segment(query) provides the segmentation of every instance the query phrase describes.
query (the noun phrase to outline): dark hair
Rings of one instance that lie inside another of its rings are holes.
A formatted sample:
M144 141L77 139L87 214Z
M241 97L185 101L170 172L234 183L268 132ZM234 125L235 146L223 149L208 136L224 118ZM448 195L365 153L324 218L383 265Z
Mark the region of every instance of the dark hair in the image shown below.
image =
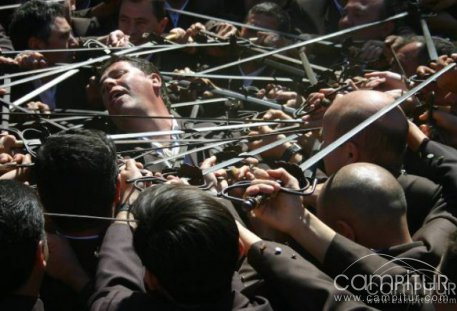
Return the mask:
M210 195L192 186L180 185L158 185L142 192L132 207L133 213L138 222L138 226L134 233L134 247L146 268L158 279L161 286L177 301L183 303L192 303L212 301L219 299L224 294L230 293L232 276L236 268L239 255L238 230L233 217L227 210L222 203Z
M424 36L404 36L404 42L400 45L399 49L410 43L417 42L421 43L422 45L419 52L417 56L420 64L425 65L432 61L429 56L427 49L426 41ZM455 46L450 40L439 37L433 36L432 40L435 47L438 55L450 55L457 52L457 48Z
M38 151L34 169L39 193L46 211L55 213L74 214L109 217L112 215L112 205L115 195L118 170L116 163L116 154L114 145L106 139L104 133L96 131L79 129L59 133L48 138ZM77 232L85 229L97 227L108 222L98 220L56 217L52 220L63 230L69 232Z
M16 50L24 50L29 48L28 43L29 38L36 37L46 42L47 42L51 33L54 21L56 17L65 17L62 3L52 2L46 2L38 0L32 0L25 3L15 10L9 28L9 35Z
M139 3L146 1L150 3L151 5L152 11L157 20L158 21L162 20L166 15L166 13L164 7L164 0L122 0L121 4L122 3L126 2Z
M161 96L165 104L168 109L170 108L171 102L169 98L166 85L162 78L160 72L154 64L145 59L140 58L136 57L122 56L113 56L113 57L104 62L98 69L98 77L101 77L108 68L115 63L123 61L126 62L139 69L143 72L148 75L152 73L158 74L162 80L162 85L160 91Z
M280 6L275 3L271 2L263 2L253 6L248 12L248 16L252 14L261 14L269 16L275 18L278 22L278 27L276 30L284 32L290 32L291 27L291 23L289 14Z
M2 249L0 253L0 264L3 269L2 275L0 279L0 295L10 293L21 287L27 280L30 276L34 267L36 259L36 253L40 240L45 239L44 228L44 222L41 204L36 194L31 188L16 181L8 180L0 180L0 243Z

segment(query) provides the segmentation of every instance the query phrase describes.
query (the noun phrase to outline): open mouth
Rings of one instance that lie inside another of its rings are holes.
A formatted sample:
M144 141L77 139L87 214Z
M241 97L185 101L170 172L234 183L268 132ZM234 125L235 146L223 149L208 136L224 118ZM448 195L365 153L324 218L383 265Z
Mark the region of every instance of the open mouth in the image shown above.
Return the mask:
M110 97L110 101L111 103L115 103L119 98L128 93L125 91L121 91L121 90L119 91L115 91L111 92Z

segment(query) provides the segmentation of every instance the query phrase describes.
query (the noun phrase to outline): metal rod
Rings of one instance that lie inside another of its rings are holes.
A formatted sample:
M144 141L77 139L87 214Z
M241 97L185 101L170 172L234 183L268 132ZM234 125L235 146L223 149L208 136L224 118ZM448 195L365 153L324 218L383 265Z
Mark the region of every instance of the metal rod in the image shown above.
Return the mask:
M36 96L40 94L53 87L59 83L67 79L72 76L78 72L79 72L79 69L74 69L64 73L48 82L31 92L27 94L13 102L12 103L13 106L17 106L22 104L30 100Z
M448 65L441 70L437 72L427 79L401 96L392 103L371 116L361 123L336 140L307 160L300 165L300 168L304 171L315 165L319 161L353 137L360 132L377 120L395 108L403 102L434 81L439 77L448 71L452 69L457 65L456 62Z
M237 65L280 53L290 50L308 45L321 41L331 39L364 29L375 26L406 17L408 14L407 12L403 12L383 20L356 26L329 34L314 38L306 41L300 42L287 46L257 55L249 57L222 65L199 72L203 74L209 73Z
M264 152L272 149L290 141L294 140L300 136L297 134L293 134L289 136L281 139L274 142L248 152L240 154L240 156L220 163L213 166L207 169L203 170L203 175L205 175L216 172L218 170L226 167L240 162L248 157L253 157L260 154Z

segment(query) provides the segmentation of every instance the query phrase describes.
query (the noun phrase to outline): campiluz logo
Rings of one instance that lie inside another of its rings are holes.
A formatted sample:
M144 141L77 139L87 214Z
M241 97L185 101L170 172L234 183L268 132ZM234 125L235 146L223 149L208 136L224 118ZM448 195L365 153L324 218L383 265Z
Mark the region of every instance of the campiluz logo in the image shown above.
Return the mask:
M334 296L336 301L348 301L353 300L360 301L370 304L409 304L444 303L457 303L457 285L449 280L448 277L442 274L434 267L420 260L408 258L398 258L383 254L373 253L360 258L349 266L340 274L334 278L334 287L339 291L350 291L353 295L342 294ZM380 256L391 259L388 261L379 258ZM378 267L374 270L373 271L373 267Z

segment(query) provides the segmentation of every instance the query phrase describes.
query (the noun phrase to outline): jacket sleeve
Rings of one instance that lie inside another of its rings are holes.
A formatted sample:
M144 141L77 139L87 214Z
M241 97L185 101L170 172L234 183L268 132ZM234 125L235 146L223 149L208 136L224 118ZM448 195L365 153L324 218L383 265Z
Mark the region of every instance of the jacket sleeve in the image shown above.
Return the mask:
M457 150L453 148L434 141L425 141L422 145L419 152L409 157L408 162L409 167L423 176L442 186L442 194L446 204L433 208L429 213L425 219L422 228L414 234L413 239L422 241L437 257L441 257L445 252L450 235L457 230Z
M130 227L125 224L112 224L107 231L101 248L99 264L97 269L95 285L95 292L91 299L91 310L115 310L123 300L130 297L136 292L145 292L143 279L144 273L144 268L133 247L133 236Z
M273 288L278 295L289 304L288 310L351 310L355 309L360 310L375 310L358 301L356 296L343 289L338 289L331 278L309 262L304 259L287 246L276 243L262 241L253 245L249 251L248 256L248 261L258 272Z

